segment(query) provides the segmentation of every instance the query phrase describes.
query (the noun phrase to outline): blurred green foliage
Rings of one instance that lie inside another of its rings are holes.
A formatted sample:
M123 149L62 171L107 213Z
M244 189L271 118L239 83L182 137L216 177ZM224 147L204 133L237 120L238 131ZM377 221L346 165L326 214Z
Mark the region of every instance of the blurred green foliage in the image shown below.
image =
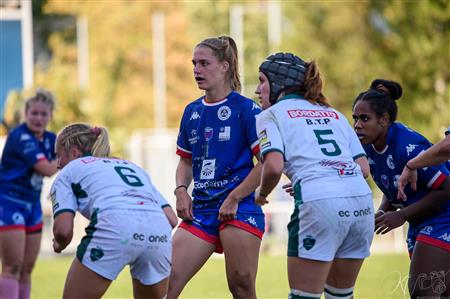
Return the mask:
M71 121L85 121L109 127L116 154L122 155L128 137L134 129L153 127L154 103L153 86L152 35L152 13L164 11L166 36L167 119L169 128L177 127L186 104L201 95L193 79L191 59L193 47L206 37L229 34L230 22L230 8L240 4L244 12L244 93L251 98L257 82L257 68L273 47L268 41L268 3L264 1L101 1L35 0L33 4L34 22L40 29L38 39L49 48L51 59L45 63L37 62L35 72L36 86L43 86L53 91L59 101L52 128L57 130ZM316 60L325 79L325 94L330 98L331 104L350 117L353 100L361 92L367 89L373 78L384 78L398 81L404 87L404 95L399 101L399 120L420 132L434 142L442 138L443 129L450 124L450 35L450 5L448 0L400 1L363 0L365 1L280 1L282 15L281 44L276 51L292 51L306 60ZM88 18L90 87L82 91L78 86L76 33L75 20L72 27L67 16Z

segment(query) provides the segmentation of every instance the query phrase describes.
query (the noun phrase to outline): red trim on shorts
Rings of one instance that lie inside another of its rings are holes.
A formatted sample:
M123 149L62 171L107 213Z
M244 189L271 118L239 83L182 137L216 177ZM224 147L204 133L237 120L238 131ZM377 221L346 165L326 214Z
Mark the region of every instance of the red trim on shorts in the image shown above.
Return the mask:
M254 235L261 239L262 239L263 233L263 232L252 226L246 223L235 219L236 220L226 221L221 223L219 229L220 230L225 229L223 228L227 225L231 225L239 228L245 231L249 232Z
M26 227L26 232L29 233L37 232L42 231L43 225L43 223L40 223L30 227Z
M184 158L190 159L192 156L192 154L191 154L179 149L177 149L176 152L176 154Z
M445 181L446 177L445 175L441 173L439 176L434 182L431 187L432 190L435 190Z
M215 236L208 234L197 227L184 221L182 221L179 226L179 228L182 228L203 240L215 246L216 247L215 252L219 253L223 253L223 249L219 238Z
M3 226L0 227L0 231L18 230L25 230L25 225L23 224L19 224L15 225Z
M424 235L419 235L416 240L417 241L419 241L429 245L435 246L450 252L450 244L440 240Z

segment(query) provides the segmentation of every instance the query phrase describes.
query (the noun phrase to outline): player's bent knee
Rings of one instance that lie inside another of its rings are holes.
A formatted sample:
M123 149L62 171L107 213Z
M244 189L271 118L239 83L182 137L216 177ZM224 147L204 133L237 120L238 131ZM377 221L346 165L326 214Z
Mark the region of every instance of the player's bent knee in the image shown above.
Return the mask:
M244 274L237 271L231 276L233 277L229 278L228 279L229 289L231 293L232 293L234 298L246 298L253 297L255 290L254 283L249 272Z
M300 290L295 289L291 289L290 293L288 295L288 299L300 299L304 298L319 299L321 298L321 293L312 293Z
M4 269L2 270L2 274L6 274L12 276L19 277L22 270L22 264L20 263L16 263L12 264L4 265Z
M325 285L324 294L326 299L349 299L353 298L353 293L354 287L346 288L337 288L327 284Z

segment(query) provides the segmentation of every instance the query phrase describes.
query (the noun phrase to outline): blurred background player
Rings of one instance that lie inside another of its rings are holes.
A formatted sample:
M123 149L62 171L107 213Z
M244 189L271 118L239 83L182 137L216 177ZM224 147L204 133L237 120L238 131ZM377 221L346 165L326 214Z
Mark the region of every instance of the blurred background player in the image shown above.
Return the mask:
M75 123L65 127L58 135L56 145L58 160L58 166L61 170L53 184L50 197L52 201L54 217L53 231L54 235L53 247L55 252L60 253L72 240L75 211L79 211L83 216L90 220L86 233L78 247L76 256L67 276L62 298L101 298L111 283L126 265L130 265L134 298L162 298L166 295L171 259L171 228L176 225L176 217L167 202L152 184L150 178L143 169L128 161L115 158L108 158L110 150L108 135L106 128L92 127L86 124Z
M42 232L42 212L40 200L43 176L51 176L57 172L54 147L56 135L46 130L48 124L51 119L54 108L54 100L52 95L48 90L38 89L35 95L28 99L25 104L25 121L9 133L1 158L0 169L0 253L2 265L2 273L0 279L0 298L14 299L18 298L25 299L30 297L31 283L31 274L39 252Z
M398 181L398 198L405 200L407 195L404 192L404 187L410 182L412 190L416 191L417 187L417 169L426 167L430 166L434 166L445 162L450 159L450 126L445 133L446 137L441 141L407 162Z
M255 125L255 117L262 109L250 99L244 97L238 93L241 87L238 71L238 54L235 42L229 37L222 37L205 39L195 47L193 57L194 76L199 88L204 91L205 95L186 106L181 122L179 136L177 142L177 153L180 157L176 173L176 186L175 191L178 216L183 220L174 236L173 263L169 286L168 298L177 298L187 283L203 265L214 252L224 252L228 287L234 298L256 298L255 284L261 239L264 231L264 215L260 206L254 203L254 191L259 184L260 172L260 164L254 166L253 155L259 156L259 148ZM193 178L194 182L192 197L186 192Z
M374 217L371 191L363 177L369 175L368 163L363 149L355 133L344 115L331 107L322 93L322 79L315 61L307 63L300 58L290 53L278 53L269 57L260 65L259 84L255 92L258 96L264 111L257 116L257 131L259 135L263 168L260 190L255 201L262 205L268 203L267 197L277 184L283 171L291 181L294 190L295 208L288 226L289 233L288 248L288 276L290 289L289 298L319 298L325 289L325 298L353 298L353 290L357 276L365 258L369 256L374 227Z
M450 280L448 276L450 265L450 178L448 178L450 163L446 163L426 168L418 169L418 179L417 190L412 190L409 185L404 190L406 201L397 198L398 190L398 178L409 161L432 146L426 138L396 121L398 108L395 101L401 97L402 91L400 84L387 80L377 79L372 82L368 90L359 94L353 105L354 128L369 158L370 170L375 183L383 193L382 203L375 215L376 219L375 226L377 234L384 234L408 221L409 225L407 240L411 261L409 277L409 290L412 298L427 296L433 297L440 296L450 296Z

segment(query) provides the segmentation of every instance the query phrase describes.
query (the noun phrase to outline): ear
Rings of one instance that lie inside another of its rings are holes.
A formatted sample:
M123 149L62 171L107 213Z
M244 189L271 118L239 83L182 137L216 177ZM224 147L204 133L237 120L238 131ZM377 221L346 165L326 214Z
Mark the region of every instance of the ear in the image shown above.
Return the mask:
M226 61L225 60L222 64L222 69L225 74L228 70L229 70L230 66L228 62Z
M72 148L71 146L70 152L72 156L74 159L79 158L83 156L82 152L75 146L73 146Z
M379 121L378 121L381 126L381 127L386 128L389 126L390 122L390 118L388 114L386 113L384 113L382 117L379 118Z

